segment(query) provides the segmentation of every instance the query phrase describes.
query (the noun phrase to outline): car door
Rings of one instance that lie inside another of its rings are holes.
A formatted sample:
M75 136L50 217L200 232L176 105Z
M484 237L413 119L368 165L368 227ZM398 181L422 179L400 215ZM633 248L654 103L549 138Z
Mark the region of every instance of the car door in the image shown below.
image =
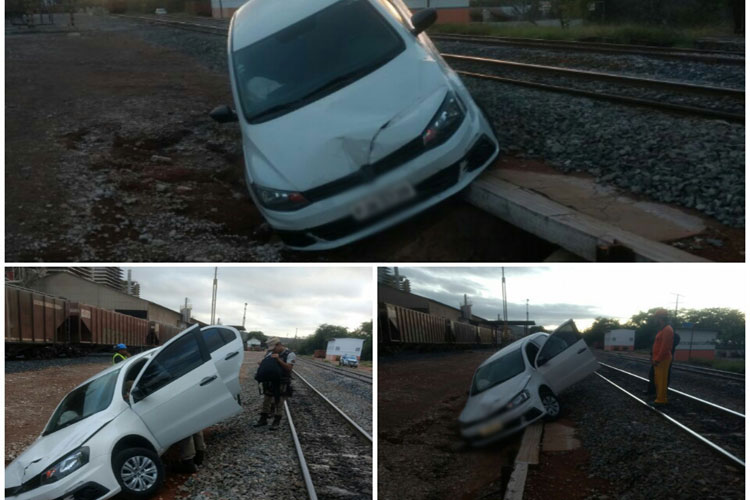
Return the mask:
M220 377L231 393L236 397L240 392L240 386L239 379L240 371L244 358L244 353L242 339L240 333L235 329L230 327L214 326L201 328L201 336L203 337L212 360L215 365Z
M171 339L150 359L135 381L130 396L131 408L138 414L160 445L165 448L186 437L239 412L241 408L222 381L200 334L199 325L194 325Z
M537 354L534 364L552 390L558 393L594 372L598 364L594 356L580 335L572 318L559 326L546 340Z

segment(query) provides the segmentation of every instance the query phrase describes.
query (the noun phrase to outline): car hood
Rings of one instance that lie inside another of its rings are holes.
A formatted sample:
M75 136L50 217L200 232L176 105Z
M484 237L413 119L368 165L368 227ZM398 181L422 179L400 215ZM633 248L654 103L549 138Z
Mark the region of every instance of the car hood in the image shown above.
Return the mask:
M447 78L438 62L421 49L408 49L382 67L347 86L306 106L264 123L244 126L243 141L246 160L253 181L267 187L301 191L338 179L382 158L421 134L438 109L450 87Z
M41 436L27 449L5 468L5 484L6 488L17 486L39 474L47 467L51 465L57 460L63 458L65 454L73 451L105 425L114 419L116 415L105 410L46 436Z
M528 373L522 373L496 386L470 397L467 402L459 417L459 422L465 424L486 418L509 402L514 397L525 388L531 378Z

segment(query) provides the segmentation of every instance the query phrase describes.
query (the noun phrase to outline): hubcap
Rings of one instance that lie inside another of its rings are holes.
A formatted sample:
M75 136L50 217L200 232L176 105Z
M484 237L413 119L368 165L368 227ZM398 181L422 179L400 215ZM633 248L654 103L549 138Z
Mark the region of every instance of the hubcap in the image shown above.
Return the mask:
M545 395L542 401L546 411L551 416L556 416L559 412L559 402L553 396Z
M120 474L123 481L126 486L133 491L142 492L150 488L156 483L158 472L156 465L149 457L143 456L133 456L124 463L121 468Z

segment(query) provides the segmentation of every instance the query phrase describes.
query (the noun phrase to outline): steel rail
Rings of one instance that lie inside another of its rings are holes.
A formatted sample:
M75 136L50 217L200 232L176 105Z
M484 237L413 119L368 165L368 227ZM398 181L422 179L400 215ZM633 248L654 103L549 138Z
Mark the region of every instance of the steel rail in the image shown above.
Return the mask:
M732 372L688 365L681 363L674 363L672 368L691 373L702 374L725 379L741 382L745 382L745 376L742 374ZM622 359L634 361L642 363L649 364L651 360L635 356L629 356L617 353L618 354L606 352L606 354L612 355Z
M228 33L228 27L213 26L204 24L181 21L170 19L161 19L149 17L118 14L113 14L114 16L122 18L142 21L174 27L182 29L195 31L222 36L226 36Z
M315 392L319 396L335 410L356 430L363 436L370 441L371 445L373 440L371 435L347 415L308 381L302 376L298 372L293 372L295 376L301 380Z
M705 444L729 460L738 465L745 467L745 462L739 458L719 446L658 409L650 405L622 387L597 372L594 373L601 378L635 400L658 414L699 441Z
M591 80L609 81L639 87L649 87L681 91L705 95L715 95L744 100L745 94L744 89L728 88L652 79L587 70L582 70L553 66L534 64L480 57L445 53L441 53L442 58L468 62L472 62L527 71L533 71Z
M312 361L298 357L297 359L307 365L312 366L318 367L341 375L347 377L369 384L372 384L372 376L370 376L359 373L348 372L348 371L331 366L326 365L318 362Z
M632 45L566 41L516 38L480 35L442 34L430 34L430 38L434 40L457 41L474 44L495 45L501 46L505 45L562 50L641 55L671 59L680 59L717 64L744 65L745 60L744 53L718 50L654 47L641 45Z
M745 415L741 413L725 407L716 404L711 402L686 393L669 387L668 390L680 395L725 412L744 419ZM600 365L623 373L646 382L648 382L648 379L611 365L605 363L599 362Z
M292 435L304 481L308 494L309 500L317 500L317 496L307 464L293 421L287 402L284 400L284 407L288 422Z
M522 80L518 80L472 72L457 70L458 74L464 75L475 78L495 81L501 83L524 86L549 91L563 93L622 104L664 110L688 115L705 117L724 120L737 123L745 123L744 114L738 114L690 106L679 105L658 101L601 93L579 89L557 86Z

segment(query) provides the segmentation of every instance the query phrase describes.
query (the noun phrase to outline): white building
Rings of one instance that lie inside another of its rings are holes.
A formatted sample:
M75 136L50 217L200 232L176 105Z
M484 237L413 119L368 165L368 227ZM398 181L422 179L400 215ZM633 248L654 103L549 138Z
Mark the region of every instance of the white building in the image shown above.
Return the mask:
M634 342L635 330L623 329L616 329L605 333L604 340L604 350L621 350L634 351Z
M259 339L252 337L254 338L249 338L246 342L246 344L247 348L251 350L255 349L259 349L261 345L261 341Z
M326 354L326 360L337 361L343 354L352 354L356 355L358 360L360 359L362 349L364 341L364 339L349 338L337 338L329 340L327 345Z

